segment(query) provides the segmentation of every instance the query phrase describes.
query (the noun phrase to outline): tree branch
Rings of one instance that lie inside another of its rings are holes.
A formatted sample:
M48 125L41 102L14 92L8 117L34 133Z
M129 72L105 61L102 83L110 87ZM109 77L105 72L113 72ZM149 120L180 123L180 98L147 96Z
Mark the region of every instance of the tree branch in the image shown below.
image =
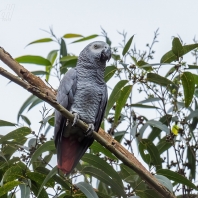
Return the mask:
M0 67L0 75L5 77L14 82L33 94L45 101L55 108L55 109L59 111L67 118L71 121L73 121L74 116L56 101L55 92L45 85L45 84L40 78L35 76L14 60L4 49L0 47L0 59L13 70L16 74L22 78L22 79L8 72L4 69ZM170 192L162 185L158 181L135 157L118 142L100 128L98 133L94 132L93 137L102 145L110 151L119 159L126 165L132 169L152 188L162 197L171 198L175 198L175 196ZM88 127L88 125L82 121L78 119L77 125L86 131ZM27 80L25 81L21 79Z

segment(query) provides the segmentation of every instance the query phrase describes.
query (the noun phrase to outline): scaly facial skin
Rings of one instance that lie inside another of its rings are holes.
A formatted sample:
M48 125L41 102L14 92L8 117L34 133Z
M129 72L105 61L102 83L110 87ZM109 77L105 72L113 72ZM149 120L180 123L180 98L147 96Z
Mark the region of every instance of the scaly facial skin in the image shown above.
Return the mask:
M86 46L82 51L79 56L78 61L79 64L76 65L80 66L84 64L82 63L86 62L87 66L86 64L85 67L93 68L100 67L104 69L104 68L106 65L106 61L109 61L111 57L111 50L110 46L106 43L102 41L95 41Z
M94 56L96 57L100 57L100 61L103 62L109 61L111 57L111 50L108 44L104 42L100 41L96 41L96 42L91 43L89 47L89 50L96 55Z

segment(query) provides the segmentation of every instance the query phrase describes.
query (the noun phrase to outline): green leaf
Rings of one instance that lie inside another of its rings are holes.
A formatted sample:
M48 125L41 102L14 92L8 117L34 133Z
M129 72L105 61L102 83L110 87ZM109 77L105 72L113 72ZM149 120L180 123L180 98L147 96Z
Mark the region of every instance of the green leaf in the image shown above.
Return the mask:
M50 38L41 38L43 39L39 39L32 42L28 44L27 45L26 47L29 45L37 43L40 43L49 42L54 41Z
M179 58L180 57L184 54L184 51L181 43L179 39L180 38L175 37L172 42L172 51L176 56L178 60Z
M121 143L122 140L125 134L127 134L127 132L125 131L121 131L114 133L114 139L119 142Z
M193 179L195 179L196 173L196 157L195 159L196 153L195 154L194 149L189 146L187 148L187 157L189 166L188 167L190 170L191 175Z
M35 99L30 106L29 105L28 111L32 109L34 107L42 102L43 102L43 100L39 98L35 98Z
M149 166L151 162L151 157L149 153L147 152L147 148L145 144L144 143L140 141L138 147L140 154L145 163L147 163Z
M60 52L61 57L67 56L67 49L66 44L64 40L64 39L61 38Z
M61 185L62 187L63 188L67 190L70 190L70 186L67 180L66 179L64 180L60 177L56 175L53 175L52 177L54 181ZM41 173L47 175L49 174L51 170L46 169L48 168L42 167L38 167L37 166L36 171Z
M2 148L2 152L7 160L7 162L6 162L1 166L3 167L8 166L8 162L9 164L12 159L10 159L13 154L13 153L17 151L17 147L13 147L13 145L9 144L4 144L4 147ZM8 142L11 143L15 143L16 145L16 142L12 141ZM22 143L22 141L19 142ZM23 143L24 145L24 140Z
M162 99L156 98L149 98L138 102L136 103L146 103L159 101Z
M123 184L121 179L117 172L112 168L113 167L109 165L106 161L95 155L87 153L86 152L82 158L82 161L86 162L99 169L103 171L105 170L105 173L109 175L112 179L114 179L118 185L122 188L123 188Z
M98 194L99 198L113 198L108 194L104 194L103 192L99 191L97 191L97 196Z
M193 96L195 88L195 83L193 74L189 72L184 72L181 77L181 79L184 91L185 107L188 107L190 104L193 98Z
M120 57L120 55L115 54L111 54L111 57L116 61L121 60Z
M56 166L48 173L48 174L41 185L41 187L40 188L37 196L39 196L40 193L42 189L45 185L50 179L52 176L53 178L54 174L55 176L58 170ZM54 186L53 184L52 186Z
M36 64L39 65L47 66L51 66L51 62L47 59L44 58L40 56L29 55L25 55L20 57L15 58L16 61L20 63Z
M43 159L43 162L42 160L39 164L38 162L38 167L45 167L49 165L51 163L49 163L51 159L55 152L56 151L52 151L50 152L48 153L50 154L45 155Z
M156 109L160 109L161 108L149 105L136 104L132 104L129 106L139 108L147 108L154 109L152 108Z
M109 195L114 195L113 194L111 187L110 189L108 185L100 181L98 181L98 191L106 195L108 195L111 197L109 198L112 198L112 196ZM104 197L99 197L102 198L106 198L106 196L102 196ZM98 192L97 194L99 195Z
M165 77L167 78L169 76L174 72L176 71L176 67L174 66L171 68L170 69L166 74Z
M198 75L194 74L191 75L193 75L195 84L198 85Z
M115 73L117 69L113 64L113 66L109 66L105 68L105 72L104 77L105 82L108 82Z
M189 52L198 47L198 43L194 44L186 45L183 46L184 54L183 55L187 54Z
M4 120L0 120L0 127L5 126L16 126L17 124L9 122Z
M104 154L106 156L110 158L110 159L117 160L117 159L110 151L105 148L99 143L95 141L94 141L92 145L89 147L94 150L92 151L99 153L100 152Z
M82 35L73 33L68 33L64 35L63 34L63 38L70 38L83 37Z
M75 43L84 41L92 39L98 37L100 35L94 34L86 37L82 37L84 38L77 40L71 43Z
M62 62L66 61L75 60L77 61L78 57L76 56L64 56L59 60Z
M73 59L63 62L62 67L60 69L61 74L65 74L67 72L68 68L73 67L75 67L77 64L77 59Z
M34 95L32 95L27 99L26 100L21 107L18 113L17 118L17 123L19 120L20 116L27 107L28 106L34 101L38 98Z
M30 189L28 185L24 184L20 184L19 187L20 187L21 195L22 198L30 198Z
M44 152L48 151L55 150L55 148L54 141L52 140L50 141L48 141L43 144L36 150L32 156L30 163L30 164L37 160L38 157Z
M157 170L157 174L163 175L164 176L171 180L180 184L186 185L187 186L196 190L198 190L198 188L189 180L183 176L176 172L166 169L159 169L161 170Z
M163 63L172 63L170 62L175 61L177 60L177 56L174 54L172 50L170 50L170 51L163 55L163 57L162 57L160 62ZM184 45L183 48L183 54L180 55L182 56L186 54L192 50L198 47L198 44L192 44L190 45Z
M128 183L130 183L136 181L138 178L139 177L136 172L131 169L127 166L122 163L121 165L120 163L121 172L120 170L120 175L123 180Z
M90 175L96 178L102 182L110 186L111 186L112 190L118 194L119 196L123 196L125 198L126 196L123 188L122 188L112 179L104 172L98 169L93 167L87 167L89 166L85 167L82 171L85 175L86 174Z
M44 189L45 188L42 189L39 196L37 196L38 192L39 188L40 190L40 185L35 182L32 180L31 181L31 189L34 193L34 195L38 198L48 198L48 194L47 193Z
M11 166L15 163L19 162L20 160L20 158L18 157L11 157L13 158L8 160L6 159L5 158L6 162L1 165L0 168L1 170L6 167L7 168ZM4 173L5 172L3 172L2 177ZM4 154L6 155L5 151Z
M161 139L160 140L157 145L157 148L160 154L161 154L166 151L171 147L172 147L172 143L171 143L167 141L166 142L166 137L164 137Z
M2 158L7 162L8 162L6 158L3 153L3 152L0 151L0 157ZM1 169L1 168L0 167L0 169Z
M134 35L128 40L128 41L124 47L122 53L123 56L127 53L131 45Z
M151 66L165 66L165 65L174 65L175 66L175 64L170 64L170 63L147 63L147 64L145 64L146 62L143 61L137 61L140 62L139 64L141 64L140 66L143 68L151 67ZM138 64L138 63L137 63ZM144 63L144 64L143 64Z
M139 61L135 64L141 68L145 69L147 71L151 71L152 70L152 66L157 66L155 65L159 66L159 63L155 64L150 64L142 60Z
M43 188L44 186L49 187L53 187L55 183L53 179L48 180L44 185L42 185L46 177L45 175L40 173L34 172L27 172L26 174L28 178L34 181L43 187L40 188Z
M106 116L108 115L110 110L113 106L115 102L116 102L119 97L120 91L125 85L127 82L128 84L128 80L122 80L117 83L112 91L112 92L109 98L105 113L105 117Z
M198 69L198 65L188 65L188 68L185 69Z
M6 182L12 181L18 179L22 179L24 177L22 168L19 166L15 165L11 167L7 170L6 171L3 177L3 180Z
M198 117L198 109L196 109L196 110L191 112L187 117L186 120L189 120L195 117Z
M144 67L149 67L153 64L150 65L146 62L142 60L141 60L137 62L136 65L141 67L146 66ZM159 65L158 63L157 65Z
M50 115L52 116L48 116L44 118L44 119L39 122L43 124L42 125L40 129L40 130L44 127L45 127L46 124L50 122L48 121L54 117L54 115ZM53 120L50 121L53 122Z
M164 124L163 125L160 121L150 120L146 122L148 124L154 127L156 127L160 129L168 134L170 133L170 129Z
M52 66L54 62L55 61L57 56L58 50L53 50L49 52L47 56L47 59L51 62Z
M177 56L174 54L172 50L170 50L170 51L163 55L160 61L160 63L171 63L172 61L176 61L177 60Z
M21 184L19 185L21 193L21 197L26 198L30 198L30 187L28 185L24 184Z
M46 79L48 82L50 74L50 73L55 60L56 60L57 56L57 51L59 50L53 50L51 51L50 51L47 57L47 59L51 62L51 66L50 67L46 66L45 71L46 69Z
M138 190L136 190L136 194L141 198L161 198L161 196L159 196L154 190L142 189L144 190L140 189Z
M5 194L9 191L13 189L15 187L19 185L21 183L18 181L10 181L12 182L7 182L7 183L0 187L0 196L4 195Z
M53 115L48 121L48 123L52 126L56 125L55 124L55 117Z
M70 195L67 194L69 193L63 193L59 195L58 198L74 198L74 196ZM79 195L79 192L76 197L79 198L84 198L86 197L81 197L81 195Z
M85 182L80 182L74 185L76 186L89 198L98 198L97 194L96 193L92 187L92 186Z
M151 132L148 137L148 139L151 139L149 140L154 141L154 139L160 135L161 131L159 128L155 127L154 126ZM169 125L172 118L172 115L168 114L166 115L165 115L162 117L161 117L159 121L163 124L167 126Z
M20 116L29 127L31 124L30 120L25 116L24 115L20 115Z
M164 186L171 192L173 192L173 188L172 184L168 178L162 175L154 175L155 178Z
M140 142L145 146L147 150L151 157L152 163L155 165L156 169L157 170L161 168L162 167L161 163L162 165L162 160L161 160L159 152L157 148L150 140L146 139L142 139Z
M147 81L148 81L158 84L162 86L169 86L170 84L174 85L174 83L168 79L157 74L152 73L148 73L147 76Z
M123 107L124 107L130 94L132 89L132 85L128 85L123 88L121 88L120 92L120 96L118 98L116 102L115 114L114 118L114 122L116 125L118 121Z
M1 144L6 141L9 140L14 139L16 143L17 142L19 144L20 144L20 140L27 135L29 135L31 132L30 128L26 127L23 127L19 128L13 131L2 137L1 136L0 143Z

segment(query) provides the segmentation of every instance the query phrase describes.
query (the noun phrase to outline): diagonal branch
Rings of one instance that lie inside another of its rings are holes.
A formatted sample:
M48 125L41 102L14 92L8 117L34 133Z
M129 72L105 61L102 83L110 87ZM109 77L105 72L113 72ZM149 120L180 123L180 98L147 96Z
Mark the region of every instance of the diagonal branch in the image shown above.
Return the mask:
M21 79L8 72L4 69L0 67L0 75L5 77L14 82L33 94L45 101L55 108L55 109L59 111L67 118L72 121L74 117L71 113L64 108L64 107L57 103L54 91L50 90L41 79L35 76L19 64L4 50L0 46L0 59L21 77ZM118 142L100 128L98 133L94 132L93 137L102 145L114 154L119 159L126 165L132 169L152 188L162 197L171 198L175 198L175 196L170 192L162 185L158 181L135 157ZM78 120L77 125L83 129L83 130L87 130L88 126L87 124L80 120ZM22 72L20 71L25 71L26 75Z

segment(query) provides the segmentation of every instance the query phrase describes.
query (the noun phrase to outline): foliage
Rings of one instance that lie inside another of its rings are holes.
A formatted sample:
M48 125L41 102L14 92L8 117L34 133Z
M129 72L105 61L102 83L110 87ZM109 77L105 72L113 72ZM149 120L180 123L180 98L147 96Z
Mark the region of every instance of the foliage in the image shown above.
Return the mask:
M146 51L137 50L134 44L135 36L131 36L126 42L126 32L118 33L124 38L119 47L113 47L111 41L106 32L102 29L102 36L112 49L112 62L106 67L105 80L111 89L105 115L104 129L138 157L145 165L168 190L175 193L189 196L197 190L197 162L198 142L197 138L198 108L197 100L198 94L198 75L192 73L193 69L197 69L198 52L198 44L183 45L180 39L176 37L173 38L171 50L164 54L159 63L151 63L155 53L153 46L157 42L158 30L154 33L153 43L146 45ZM43 101L34 96L30 96L23 104L20 109L17 118L18 124L0 119L0 126L18 127L4 136L0 137L1 148L0 155L0 176L1 182L0 197L14 197L19 189L22 197L52 197L52 192L54 197L99 197L103 198L118 197L139 197L144 198L159 197L154 191L147 186L135 172L126 166L107 150L95 141L70 176L65 177L62 172L51 166L51 159L56 153L52 137L47 136L48 131L54 126L54 114L43 105L41 112L43 118L38 132L31 131L30 127L32 120L23 114L25 109L30 110ZM48 42L56 42L59 49L52 49L45 58L38 55L25 55L15 59L21 63L29 63L41 66L42 70L32 71L36 75L43 76L48 82L52 74L60 80L68 69L75 66L78 57L67 52L68 40L73 39L72 43L76 43L99 37L96 33L85 37L79 34L70 33L64 34L61 38L57 38L52 30L50 30L50 38L42 38L27 44L29 45ZM192 65L185 62L185 55L191 51L195 61ZM28 127L20 127L21 118ZM142 100L133 102L137 97ZM149 110L149 114L142 110ZM81 175L81 182L77 181Z

